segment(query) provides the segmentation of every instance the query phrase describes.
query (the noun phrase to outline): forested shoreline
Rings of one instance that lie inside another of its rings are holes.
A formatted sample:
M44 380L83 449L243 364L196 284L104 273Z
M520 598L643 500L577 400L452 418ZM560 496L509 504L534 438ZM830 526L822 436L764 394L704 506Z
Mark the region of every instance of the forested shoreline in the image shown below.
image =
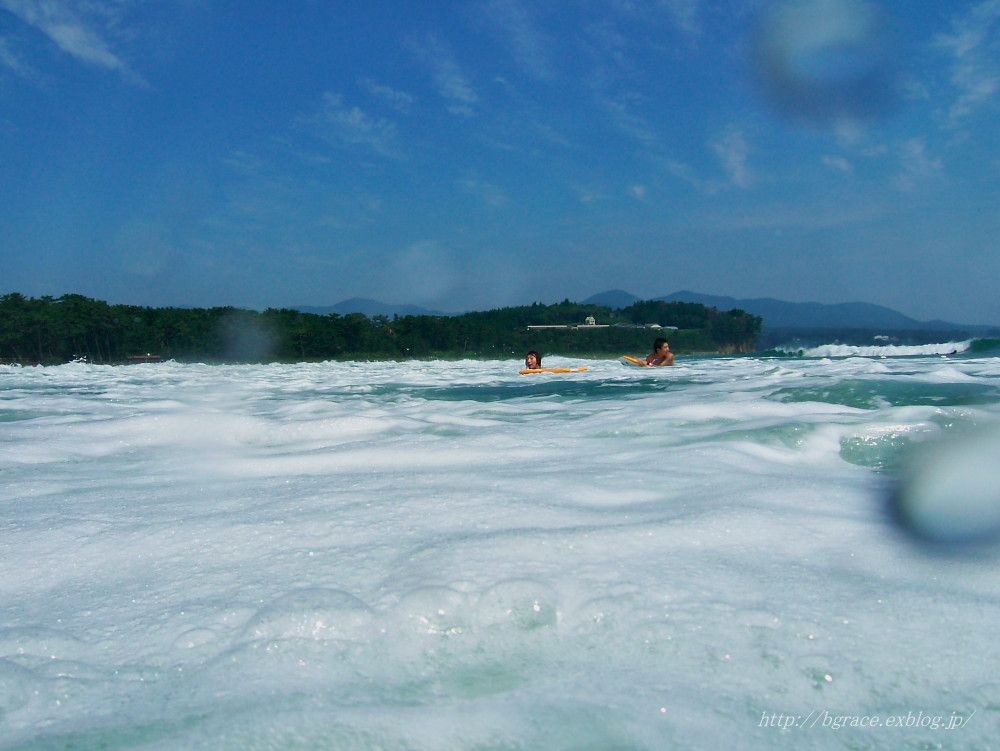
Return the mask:
M0 362L27 364L54 364L78 360L101 364L121 364L139 355L154 354L163 359L210 362L284 362L333 359L389 360L393 359L462 358L501 359L520 356L530 348L548 355L596 356L648 351L655 336L667 337L676 353L731 353L754 351L763 320L740 310L723 312L697 303L642 301L620 310L565 301L551 305L535 304L448 316L369 317L359 313L320 315L288 309L268 309L262 312L231 307L199 308L156 308L108 303L76 294L35 298L12 292L0 297ZM577 328L529 330L528 325L569 325ZM581 326L588 316L602 326ZM651 324L678 329L648 328Z

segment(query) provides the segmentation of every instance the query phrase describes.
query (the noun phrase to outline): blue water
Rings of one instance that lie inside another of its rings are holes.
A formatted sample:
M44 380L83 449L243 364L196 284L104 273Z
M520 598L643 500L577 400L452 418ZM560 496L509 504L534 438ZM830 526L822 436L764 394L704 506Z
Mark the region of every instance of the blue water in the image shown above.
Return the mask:
M393 749L989 748L1000 731L999 577L996 545L943 550L911 539L886 513L885 497L917 452L989 430L1000 421L1000 359L967 345L956 355L884 348L872 353L810 353L784 357L681 358L675 368L640 371L609 361L546 360L546 365L589 365L586 374L518 376L519 362L330 363L259 366L154 365L0 368L0 749L344 748ZM940 717L939 726L832 728L834 715L900 717ZM781 729L770 716L808 718L815 726ZM996 465L973 473L995 478Z

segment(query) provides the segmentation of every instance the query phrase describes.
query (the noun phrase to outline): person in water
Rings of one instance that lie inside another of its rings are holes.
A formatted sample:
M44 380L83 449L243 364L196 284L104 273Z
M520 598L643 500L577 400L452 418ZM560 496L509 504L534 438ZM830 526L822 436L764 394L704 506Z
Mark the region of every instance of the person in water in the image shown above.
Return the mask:
M645 360L647 366L670 366L674 365L674 354L670 351L669 344L666 339L658 338L654 341L653 348L653 352Z
M540 353L533 350L527 353L525 357L525 369L538 369L542 367L541 363L542 359Z

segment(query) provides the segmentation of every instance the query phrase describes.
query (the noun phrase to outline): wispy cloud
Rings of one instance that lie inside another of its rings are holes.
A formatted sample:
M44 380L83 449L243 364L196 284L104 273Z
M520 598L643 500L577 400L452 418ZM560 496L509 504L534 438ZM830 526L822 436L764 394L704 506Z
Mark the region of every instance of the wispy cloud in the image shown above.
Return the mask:
M834 124L833 127L834 134L838 144L843 148L853 147L862 142L866 135L866 131L860 122L853 118L846 117L838 119Z
M614 5L619 11L638 18L648 25L659 24L665 17L671 26L689 38L696 38L703 33L701 18L701 0L615 0Z
M420 61L428 66L439 95L448 102L447 108L451 113L472 117L475 113L473 107L478 101L478 96L456 60L449 46L436 36L430 34L420 42L412 41L409 46Z
M585 81L600 99L629 86L643 86L646 79L646 60L652 55L658 56L677 45L666 31L675 30L689 43L695 43L702 34L701 21L701 0L608 0L607 7L613 12L593 18L584 24L575 38L584 54L589 58L591 69Z
M346 104L340 94L328 92L324 94L320 114L304 120L317 128L320 136L331 142L348 149L359 148L373 152L384 157L399 158L403 155L399 146L397 129L394 123L384 118L371 116L359 107Z
M414 96L410 94L379 83L369 78L364 78L358 83L367 93L375 99L402 113L409 113L416 100Z
M629 187L628 192L630 196L640 201L644 201L647 194L647 186L640 184L634 184Z
M719 192L721 187L718 181L709 179L702 178L692 167L678 160L670 158L663 158L657 160L665 171L672 176L689 184L699 191L706 194L713 194Z
M841 156L827 155L822 156L822 163L828 167L842 173L848 174L853 172L853 166L849 160Z
M487 205L493 208L501 208L507 204L509 199L503 189L489 182L470 177L463 180L459 181L459 185L463 191L480 199Z
M702 30L700 16L700 0L660 0L657 4L665 10L673 22L674 26L687 35L693 37L701 36Z
M255 154L240 149L236 149L221 159L222 163L234 170L237 173L244 176L252 176L261 174L264 170L266 164L265 160Z
M700 175L689 165L674 158L669 152L653 124L647 119L633 110L631 98L621 97L616 99L606 98L599 101L609 114L615 128L638 144L645 159L663 169L669 174L688 183L702 193L711 194L727 187L748 188L754 183L755 179L749 165L750 147L742 131L735 127L731 127L710 141L707 146L720 162L726 179L707 178Z
M944 168L942 160L928 155L925 142L920 138L914 138L906 141L899 147L899 155L901 170L894 180L896 187L903 191L909 191L915 188L919 180L930 178L940 174Z
M622 133L647 147L652 147L658 145L659 137L655 128L649 121L634 111L628 97L621 97L615 98L605 97L599 101L610 116L612 124Z
M707 147L719 161L724 177L704 177L688 164L671 157L658 157L654 159L671 175L691 185L700 192L709 195L716 194L729 188L748 189L758 181L751 168L749 162L751 147L741 130L732 126L707 143Z
M581 185L571 185L571 190L577 195L579 202L585 205L592 205L604 198L602 192L594 187Z
M618 73L631 70L633 67L628 57L629 40L610 19L603 19L590 24L585 28L583 39L584 48L598 67L598 72L594 75L596 88L603 88L613 72Z
M24 61L22 57L15 52L8 39L0 36L0 65L12 71L16 74L24 78L37 78L38 75L34 68Z
M956 89L956 98L949 110L949 124L955 126L990 100L1000 91L1000 62L998 62L1000 17L1000 0L985 0L972 8L969 12L954 21L950 33L938 35L934 43L952 55L951 80Z
M515 61L528 75L541 80L550 80L554 75L549 52L550 45L525 7L519 0L488 0L484 8L488 22L508 46Z
M752 184L753 180L748 164L749 147L742 132L734 127L731 127L710 143L710 148L720 160L730 183L734 186L741 188L747 188Z
M39 30L62 51L86 64L118 72L131 83L145 85L142 77L114 52L104 35L119 21L120 5L106 2L57 2L53 0L0 0L0 7L8 11L25 23ZM97 28L104 25L103 33Z
M548 124L541 122L535 122L529 128L541 139L548 144L563 147L572 147L573 143L569 138L560 131Z

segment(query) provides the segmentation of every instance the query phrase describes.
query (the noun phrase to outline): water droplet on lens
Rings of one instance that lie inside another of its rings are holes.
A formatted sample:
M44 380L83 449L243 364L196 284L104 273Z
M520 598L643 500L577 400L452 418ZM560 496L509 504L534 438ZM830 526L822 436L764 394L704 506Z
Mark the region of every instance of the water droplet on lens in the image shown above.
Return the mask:
M848 119L871 116L888 108L892 98L892 58L884 15L875 6L863 0L785 0L771 6L761 17L753 43L756 68L764 91L776 106L789 115L820 124L834 124Z
M894 518L904 530L922 541L953 546L987 543L1000 540L1000 429L995 427L973 435L948 438L920 447L911 458L890 496L890 509Z

